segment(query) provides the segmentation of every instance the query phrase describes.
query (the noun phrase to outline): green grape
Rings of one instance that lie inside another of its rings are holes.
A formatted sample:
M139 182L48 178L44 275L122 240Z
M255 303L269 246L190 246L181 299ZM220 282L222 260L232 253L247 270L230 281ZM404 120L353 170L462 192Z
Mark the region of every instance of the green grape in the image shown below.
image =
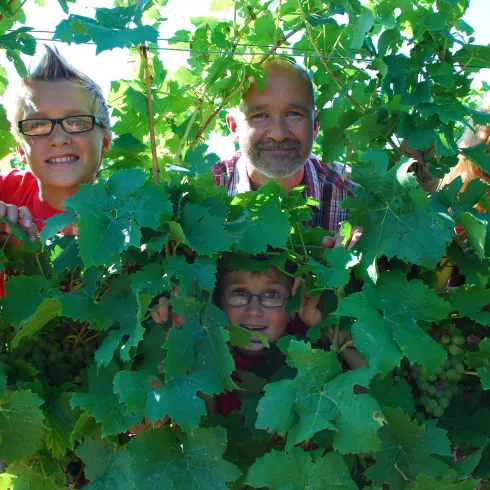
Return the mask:
M449 344L451 340L448 336L444 335L443 335L441 339L442 344Z
M443 364L443 368L447 370L448 369L451 367L451 363L450 363L449 359L445 358L447 359L444 359Z
M449 353L455 356L461 355L465 351L458 346L454 344L451 344L449 348Z
M396 375L395 375L393 379L394 379L395 382L400 382L402 378L400 377L402 376Z
M433 383L433 382L437 381L438 378L436 374L432 375L427 378L429 382Z
M450 400L446 397L441 397L438 402L441 408L442 407L444 409L448 408L450 404Z
M415 415L415 419L419 422L423 422L426 418L424 412L417 412Z
M421 391L428 391L430 386L429 383L425 382L420 382L419 381L418 386Z
M418 380L421 382L427 382L427 376L424 374L420 374Z
M82 377L79 375L75 375L73 378L73 382L77 384L81 384L82 382Z
M434 395L436 394L437 390L435 386L431 385L430 385L427 391L429 395L433 396Z
M437 392L436 390L435 397L439 399L443 397L444 397L444 393L443 390L438 390Z
M433 409L433 414L434 416L439 418L443 416L444 412L444 409L442 407L438 406Z
M455 336L451 339L453 343L459 346L463 345L465 340L463 336L459 335L457 336Z
M445 373L445 369L442 367L440 368L438 368L436 372L436 375L440 377L441 375Z
M452 369L448 369L446 373L447 379L452 382L457 376L455 369L451 368Z
M426 411L428 410L432 410L438 405L437 401L433 399L429 399L429 400L426 406Z
M443 391L444 397L449 399L450 400L451 400L453 396L453 392L448 388L445 388Z
M463 364L459 362L459 363L454 366L454 369L457 374L462 374L465 370L465 368Z
M427 395L422 395L419 400L420 404L425 407L428 403L430 399Z
M59 352L60 348L59 344L53 343L49 345L49 351L53 353Z

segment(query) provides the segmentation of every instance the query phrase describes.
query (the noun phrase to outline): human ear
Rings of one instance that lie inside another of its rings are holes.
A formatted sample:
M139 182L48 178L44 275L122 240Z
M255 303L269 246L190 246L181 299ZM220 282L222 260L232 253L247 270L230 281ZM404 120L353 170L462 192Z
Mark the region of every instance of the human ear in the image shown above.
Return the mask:
M102 142L102 146L101 157L103 158L105 154L109 149L111 145L112 141L112 136L109 134L104 134Z
M19 158L20 161L25 165L27 165L28 164L26 150L20 145L16 147L17 154Z

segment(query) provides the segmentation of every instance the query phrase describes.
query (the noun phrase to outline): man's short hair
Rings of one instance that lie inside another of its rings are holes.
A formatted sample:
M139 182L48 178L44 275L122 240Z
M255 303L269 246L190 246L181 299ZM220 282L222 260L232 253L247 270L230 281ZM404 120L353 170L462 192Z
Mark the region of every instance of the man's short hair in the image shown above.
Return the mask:
M26 89L31 88L37 81L72 81L74 85L79 86L85 89L87 93L90 109L92 113L100 118L106 132L110 134L110 117L107 104L101 89L92 79L82 72L70 65L56 49L45 45L45 53L37 66L29 72L26 78L22 79L21 88L15 97L14 103L12 108L10 120L12 124L12 131L19 137L17 122L22 119L23 113Z

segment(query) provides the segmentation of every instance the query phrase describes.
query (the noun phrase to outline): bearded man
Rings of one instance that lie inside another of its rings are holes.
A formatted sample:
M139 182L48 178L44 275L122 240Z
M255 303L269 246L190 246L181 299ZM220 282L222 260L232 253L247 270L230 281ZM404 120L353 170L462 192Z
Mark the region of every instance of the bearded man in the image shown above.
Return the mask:
M231 160L218 162L212 169L214 178L218 184L226 186L229 195L258 189L270 180L276 180L283 188L290 189L305 184L305 197L315 198L320 203L313 209L312 226L319 226L338 234L334 237L325 237L323 244L328 248L340 245L343 239L338 233L340 223L346 220L348 211L340 208L340 203L347 197L354 186L344 165L337 163L325 164L311 154L313 143L318 134L319 126L312 82L305 69L287 60L277 58L264 64L266 88L261 92L253 79L247 92L243 94L240 106L231 110L227 117L227 124L241 150ZM347 246L352 247L359 238L362 230L355 227Z

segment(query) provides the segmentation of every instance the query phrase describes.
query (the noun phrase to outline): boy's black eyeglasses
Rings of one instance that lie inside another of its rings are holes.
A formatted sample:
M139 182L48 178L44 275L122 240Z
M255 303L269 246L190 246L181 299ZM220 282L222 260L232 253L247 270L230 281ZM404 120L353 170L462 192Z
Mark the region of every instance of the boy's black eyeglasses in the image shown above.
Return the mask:
M261 305L265 307L281 307L284 303L289 297L279 293L273 292L266 292L259 294L252 294L245 291L235 291L223 295L227 303L231 306L240 307L248 305L253 297L258 297Z
M75 115L58 119L40 118L33 118L19 121L18 124L19 131L26 136L42 136L51 134L54 128L55 124L60 124L65 132L72 134L87 132L93 130L96 124L102 128L105 127L98 116L94 115Z

